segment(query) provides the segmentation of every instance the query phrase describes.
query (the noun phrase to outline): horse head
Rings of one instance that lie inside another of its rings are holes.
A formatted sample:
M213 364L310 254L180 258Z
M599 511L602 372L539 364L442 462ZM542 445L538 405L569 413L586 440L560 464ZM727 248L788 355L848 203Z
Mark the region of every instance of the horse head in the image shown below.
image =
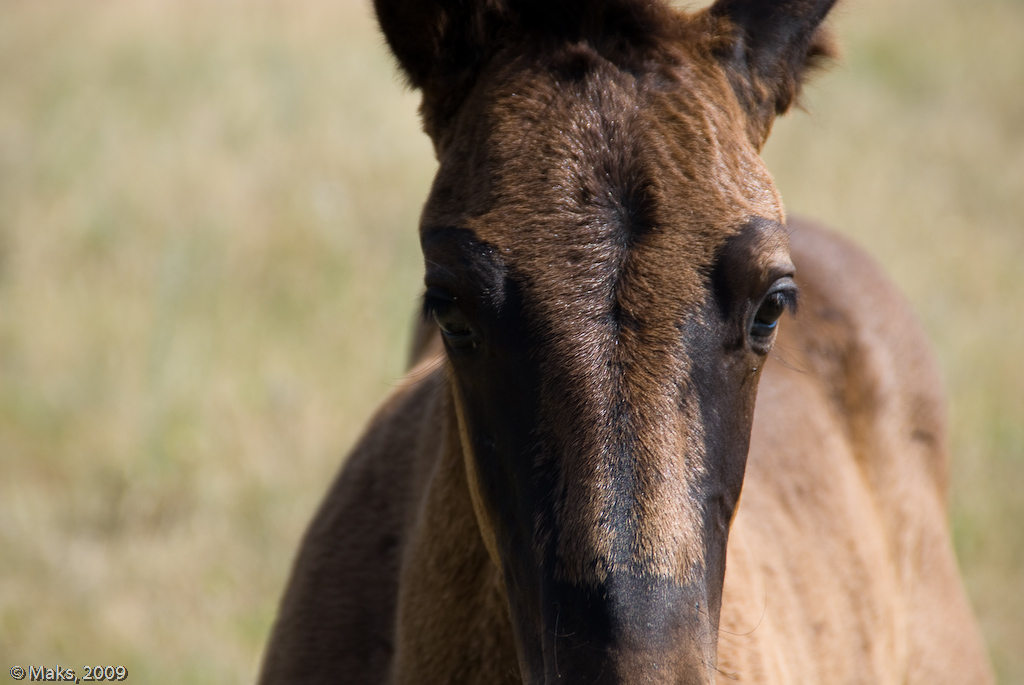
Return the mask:
M834 0L723 0L690 15L650 1L608 0L595 2L375 0L382 29L410 84L421 90L423 123L440 165L421 218L420 235L426 265L424 310L441 332L469 490L481 537L504 585L520 668L526 682L709 682L713 680L728 533L741 491L760 371L775 339L778 321L798 302L783 205L759 154L775 116L791 106L806 70L829 51L819 27Z

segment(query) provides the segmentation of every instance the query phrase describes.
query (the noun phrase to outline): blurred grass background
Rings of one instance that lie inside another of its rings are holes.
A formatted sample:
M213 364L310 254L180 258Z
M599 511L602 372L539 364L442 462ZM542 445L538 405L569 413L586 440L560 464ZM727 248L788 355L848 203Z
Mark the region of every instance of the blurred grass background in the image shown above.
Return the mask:
M0 0L0 665L125 665L135 682L250 683L300 534L369 413L401 375L421 270L415 227L435 163L416 119L417 96L404 90L371 22L367 3L350 1ZM879 258L914 303L937 347L951 397L953 471L952 520L965 579L1002 683L1024 683L1024 96L1024 4L1019 0L846 0L835 21L847 57L808 89L806 109L780 121L765 154L790 210L823 220L857 240Z

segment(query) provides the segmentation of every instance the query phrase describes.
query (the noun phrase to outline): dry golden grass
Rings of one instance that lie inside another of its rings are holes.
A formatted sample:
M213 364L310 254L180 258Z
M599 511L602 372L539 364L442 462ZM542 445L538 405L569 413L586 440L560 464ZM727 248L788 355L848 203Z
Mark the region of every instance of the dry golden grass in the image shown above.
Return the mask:
M250 682L299 536L326 485L375 404L399 377L421 273L414 225L434 167L430 148L415 119L416 96L403 91L362 2L122 0L88 3L0 0L0 491L0 666L126 664L134 682ZM1014 0L849 0L838 19L848 58L808 92L808 113L780 122L765 154L791 210L826 220L874 252L910 296L936 343L952 397L953 523L966 580L1003 683L1024 682L1024 363L1024 279L1024 5Z

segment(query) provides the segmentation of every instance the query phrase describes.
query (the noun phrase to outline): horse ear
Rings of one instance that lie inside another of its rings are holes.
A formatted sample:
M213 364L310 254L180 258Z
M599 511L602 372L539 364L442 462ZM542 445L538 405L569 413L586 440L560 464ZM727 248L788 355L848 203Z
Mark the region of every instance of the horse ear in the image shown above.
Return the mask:
M751 136L759 147L766 139L775 116L787 111L799 94L804 78L808 72L836 54L833 43L821 24L837 0L718 0L707 11L716 21L716 33L724 38L717 44L716 53L726 69L738 97L750 116Z
M489 1L475 2L434 0L373 0L379 24L392 51L412 86L421 89L427 87L432 79L446 72L455 72L471 67L483 56L496 15L501 15L498 3Z
M424 92L423 112L429 132L431 119L440 116L489 56L506 11L501 0L373 0L378 21L390 48L411 86Z
M635 47L653 43L661 33L674 26L675 15L659 0L374 0L378 21L389 45L411 86L423 92L422 113L426 130L435 140L444 123L455 110L481 68L502 46L531 36L574 42L585 37L613 46L631 45Z

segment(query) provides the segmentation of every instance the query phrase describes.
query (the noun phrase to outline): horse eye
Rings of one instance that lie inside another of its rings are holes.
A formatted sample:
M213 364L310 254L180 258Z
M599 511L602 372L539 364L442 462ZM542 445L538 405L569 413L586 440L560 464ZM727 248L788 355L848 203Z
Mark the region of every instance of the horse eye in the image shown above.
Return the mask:
M787 309L795 307L796 301L796 289L788 284L769 293L761 303L750 326L750 336L758 343L763 344L774 332L782 315Z
M776 327L779 319L785 310L785 304L779 292L770 296L762 303L755 316L753 329L756 332L770 331Z
M446 341L453 347L458 348L474 347L476 341L474 332L466 316L455 302L453 297L447 294L439 295L435 292L428 291L424 304L427 314L434 319Z
M450 305L439 309L435 309L433 313L433 318L443 333L450 338L464 338L472 335L472 331L465 316L462 313L455 305Z

